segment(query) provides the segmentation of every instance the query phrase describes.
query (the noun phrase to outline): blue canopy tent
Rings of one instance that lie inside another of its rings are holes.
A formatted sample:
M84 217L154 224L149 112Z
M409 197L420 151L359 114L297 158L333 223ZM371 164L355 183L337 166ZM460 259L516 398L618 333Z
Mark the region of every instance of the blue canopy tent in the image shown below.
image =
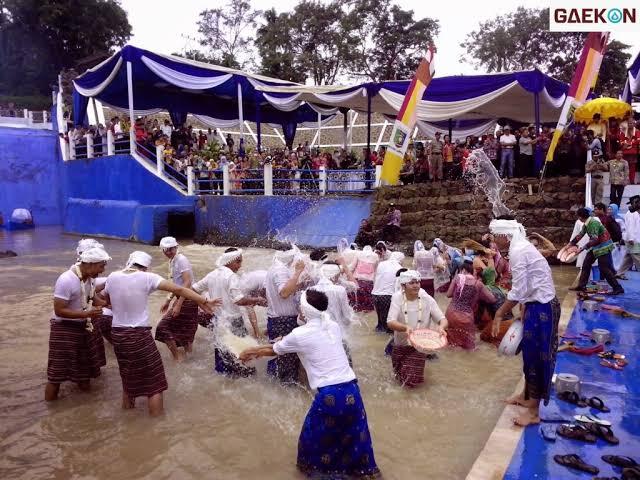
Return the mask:
M293 86L297 84L177 57L158 54L131 46L125 47L105 61L76 78L74 82L74 123L84 124L89 98L99 99L105 105L128 111L132 121L135 113L149 113L164 110L168 111L174 123L180 126L185 120L188 113L223 122L232 120L240 122L241 130L244 119L258 124L258 145L260 145L260 124L265 123L282 126L287 144L291 144L298 124L325 122L337 113L337 107L326 108L316 107L308 103L291 105L281 101L274 106L257 87L284 86ZM276 93L268 96L278 101L286 95Z

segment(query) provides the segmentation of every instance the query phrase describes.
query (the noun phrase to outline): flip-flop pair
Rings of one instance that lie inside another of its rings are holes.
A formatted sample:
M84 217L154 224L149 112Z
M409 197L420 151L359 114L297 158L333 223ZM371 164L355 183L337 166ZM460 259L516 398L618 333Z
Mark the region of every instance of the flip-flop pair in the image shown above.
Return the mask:
M623 469L622 474L622 479L625 480L640 480L640 467L636 466L637 467L625 468Z
M591 355L605 351L604 350L604 345L600 344L591 347L577 347L573 346L568 349L570 352L582 355Z
M578 455L574 454L567 455L554 455L554 461L560 465L578 470L589 473L594 475L600 473L598 468L583 461Z
M604 455L600 458L605 462L611 465L623 468L631 468L640 466L638 462L632 458L627 456L609 455Z
M557 394L558 398L566 402L577 406L583 408L587 406L586 401L581 398L576 392L566 391Z
M614 435L613 431L610 426L608 426L596 423L587 423L585 425L588 430L597 437L603 440L612 445L617 445L620 443L618 438Z
M611 360L625 360L626 356L622 354L618 354L613 350L608 350L610 351L603 352L598 354L599 357L604 359Z
M588 443L596 443L597 438L595 434L590 431L586 426L582 425L574 425L567 424L557 426L556 433L564 438L581 441Z
M588 423L592 423L600 425L609 426L611 426L611 422L601 419L594 415L591 415L588 414L584 415L575 415L574 418L578 422L587 424Z
M625 360L618 360L612 361L604 359L600 361L600 365L609 368L616 370L623 370L625 366L629 363Z

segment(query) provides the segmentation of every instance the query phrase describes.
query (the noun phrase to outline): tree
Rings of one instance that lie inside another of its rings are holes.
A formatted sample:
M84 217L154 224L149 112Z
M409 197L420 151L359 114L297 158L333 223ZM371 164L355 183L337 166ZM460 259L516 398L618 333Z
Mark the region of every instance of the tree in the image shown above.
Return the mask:
M296 60L292 38L288 31L292 21L290 14L285 12L278 15L274 8L264 12L263 18L265 23L257 29L255 43L261 60L260 73L267 76L299 83L305 83L307 76L307 71Z
M501 15L492 20L480 23L478 30L470 32L461 46L467 49L470 57L462 57L461 60L485 68L490 72L496 72L538 68L561 81L570 82L576 67L587 34L576 32L547 32L549 9L527 9L521 6L514 12ZM626 77L626 64L631 56L624 51L630 47L618 41L611 41L604 57L595 91L599 94L604 93L615 96L623 88Z
M433 43L433 38L439 33L439 21L429 18L414 20L413 10L403 10L399 6L391 4L390 0L355 0L350 2L352 23L358 31L358 40L353 47L357 52L350 66L350 75L364 77L374 81L393 80L411 78L428 46Z
M72 67L80 59L124 45L131 36L131 27L127 19L127 15L117 0L51 0L44 2L37 0L1 0L0 5L0 56L2 63L0 70L0 90L13 93L28 95L37 93L48 95L51 90L50 85L57 83L57 76L61 69Z
M200 19L197 23L199 32L202 36L201 45L207 48L209 57L214 63L231 68L244 68L250 61L252 42L250 37L257 25L257 20L262 11L252 9L251 4L247 0L231 1L223 7L205 10L200 13Z
M217 64L216 59L214 59L197 49L189 49L182 52L176 52L172 53L172 55L200 62L206 63Z

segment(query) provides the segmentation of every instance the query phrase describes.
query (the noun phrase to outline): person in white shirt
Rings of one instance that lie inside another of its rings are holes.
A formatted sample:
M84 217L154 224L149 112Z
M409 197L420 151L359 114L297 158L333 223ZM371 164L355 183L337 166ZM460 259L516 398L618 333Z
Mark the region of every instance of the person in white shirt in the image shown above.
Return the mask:
M58 397L60 384L66 381L76 382L81 390L88 390L90 386L90 379L100 376L100 362L93 346L92 335L99 335L88 320L102 315L102 307L91 305L95 294L92 280L104 271L107 261L111 259L103 249L94 247L83 251L79 257L79 262L59 276L55 284L53 304L54 313L50 323L50 332L47 373L48 381L45 388L45 401L55 401Z
M222 299L222 305L216 310L214 323L217 330L227 329L237 336L247 336L248 332L244 322L242 306L266 305L266 299L258 297L249 297L241 290L239 277L237 273L242 265L242 250L231 246L216 261L217 268L192 286L193 290L199 293L207 292L208 298L218 298ZM250 376L256 371L237 364L232 354L229 353L218 345L215 349L215 371L231 376ZM258 327L254 316L252 325L255 337L258 337Z
M276 252L273 264L267 273L265 284L267 300L267 333L270 341L288 334L297 327L298 305L295 294L302 287L299 282L301 275L305 268L305 263L300 258L300 251L294 246L288 250ZM282 384L294 384L298 378L299 359L295 353L290 353L269 361L267 367L267 373L271 376L278 378Z
M161 128L162 134L166 136L167 136L170 140L173 129L169 120L165 119L163 124Z
M245 361L264 356L295 354L299 357L306 371L311 388L318 390L304 422L298 444L297 467L303 474L325 478L361 477L378 478L381 474L376 464L365 410L355 375L349 364L342 342L341 326L329 318L327 312L329 301L325 294L314 289L307 289L301 297L301 313L306 323L296 328L272 345L250 348L241 353L240 358Z
M514 175L514 166L515 162L514 153L514 148L517 142L516 137L511 133L511 129L508 125L504 127L504 132L500 137L501 153L500 176L504 177L506 172L507 178L512 178Z
M151 332L147 304L149 295L156 290L163 290L194 302L204 310L210 312L219 304L219 300L207 300L189 289L181 287L170 281L165 280L159 275L147 271L151 263L151 256L144 252L135 251L130 256L124 269L110 274L107 278L103 294L113 313L111 336L115 354L118 362L123 387L122 408L127 409L134 408L136 397L144 396L148 398L148 408L151 416L160 415L163 411L163 393L168 387L161 358Z
M519 304L523 305L522 319L524 332L521 344L524 368L525 384L523 391L507 400L508 403L526 407L526 411L512 420L515 425L524 426L540 422L539 413L540 400L548 404L551 388L551 381L554 370L558 341L558 326L560 315L560 309L549 264L539 251L527 240L524 227L515 220L499 219L491 221L490 230L499 249L509 251L509 261L512 273L512 288L507 295L507 299L495 314L492 330L494 337L499 333L500 325L506 314Z
M394 333L392 356L392 363L394 374L403 386L412 388L424 383L424 370L427 357L424 353L418 351L408 342L409 335L413 329L429 328L446 335L447 320L434 299L424 290L420 286L421 277L419 272L414 270L406 270L399 275L399 281L401 288L392 297L387 324Z
M626 248L626 252L617 275L622 275L634 265L639 272L640 270L640 195L634 195L628 200L629 210L625 213L624 218L625 228L623 238Z
M377 266L372 294L374 299L375 307L377 315L377 322L376 331L381 332L392 333L387 324L387 319L391 302L391 298L396 289L396 274L402 267L401 263L405 256L400 252L393 252L389 254L389 259L381 261Z
M187 299L170 294L161 308L161 313L163 317L156 327L155 339L166 344L174 359L179 362L184 360L185 353L191 353L193 343L198 326L198 307L196 303ZM191 265L186 256L178 252L178 243L174 237L163 237L160 242L160 247L169 261L168 279L179 286L190 289L193 281L193 274Z
M438 249L434 246L430 250L426 250L423 243L419 240L414 242L414 247L413 268L419 272L421 277L420 284L421 288L426 291L432 298L435 294L434 279L438 268L444 270L446 266L440 257Z

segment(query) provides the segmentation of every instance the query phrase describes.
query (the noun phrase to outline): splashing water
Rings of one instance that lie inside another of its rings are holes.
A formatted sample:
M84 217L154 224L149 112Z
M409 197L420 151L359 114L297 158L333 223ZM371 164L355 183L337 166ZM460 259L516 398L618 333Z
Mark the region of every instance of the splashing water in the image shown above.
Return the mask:
M466 161L466 172L474 186L474 192L482 191L487 197L492 206L492 212L495 218L503 215L509 215L513 213L505 204L502 197L506 190L505 182L501 179L498 172L493 164L482 149L477 149L472 151L469 157Z

